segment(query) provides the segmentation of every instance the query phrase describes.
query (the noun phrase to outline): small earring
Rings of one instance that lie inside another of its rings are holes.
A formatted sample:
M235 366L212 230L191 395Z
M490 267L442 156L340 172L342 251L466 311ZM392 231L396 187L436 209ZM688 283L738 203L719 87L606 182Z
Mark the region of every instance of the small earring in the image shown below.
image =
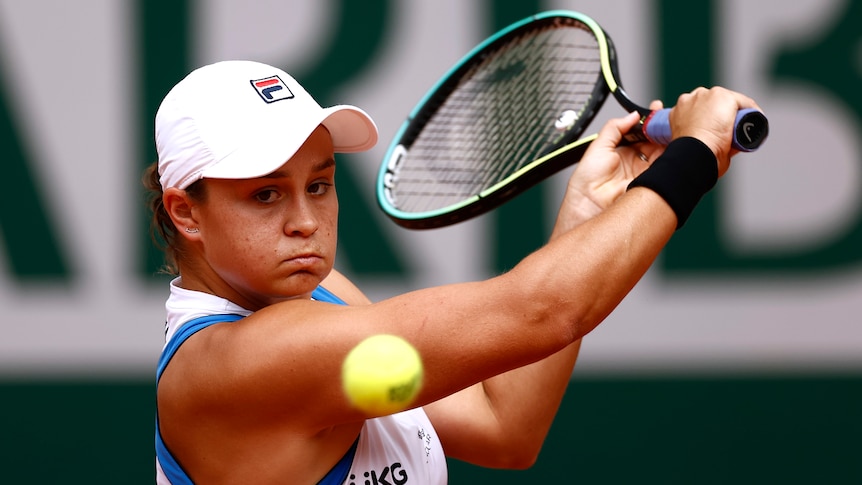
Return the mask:
M186 227L184 231L190 234L198 233L200 232L199 228L192 228Z

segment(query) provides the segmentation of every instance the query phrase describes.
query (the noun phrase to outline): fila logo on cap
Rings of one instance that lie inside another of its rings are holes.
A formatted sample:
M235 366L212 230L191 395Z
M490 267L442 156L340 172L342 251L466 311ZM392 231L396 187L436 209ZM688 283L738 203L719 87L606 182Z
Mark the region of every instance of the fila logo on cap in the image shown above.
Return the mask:
M249 81L264 101L268 103L272 103L280 100L294 98L293 94L282 80L276 75L262 79Z

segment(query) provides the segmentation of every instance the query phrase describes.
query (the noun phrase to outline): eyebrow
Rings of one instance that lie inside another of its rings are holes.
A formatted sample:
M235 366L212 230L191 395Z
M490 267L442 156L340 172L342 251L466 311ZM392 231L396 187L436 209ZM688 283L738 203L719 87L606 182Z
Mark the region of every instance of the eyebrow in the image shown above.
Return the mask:
M327 169L335 165L335 159L330 157L313 166L312 168L312 172L319 172ZM277 170L261 177L262 178L281 178L290 176L289 172L281 170Z

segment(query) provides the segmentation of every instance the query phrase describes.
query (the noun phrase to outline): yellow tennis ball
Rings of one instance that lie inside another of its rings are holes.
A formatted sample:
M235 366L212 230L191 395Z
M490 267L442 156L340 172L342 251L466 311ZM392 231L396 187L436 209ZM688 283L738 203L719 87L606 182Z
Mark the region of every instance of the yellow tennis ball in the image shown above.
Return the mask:
M350 351L342 365L342 382L347 397L355 407L369 414L376 415L392 414L406 409L413 401L421 389L423 376L423 367L419 353L413 346L401 337L385 334L381 334L366 338Z

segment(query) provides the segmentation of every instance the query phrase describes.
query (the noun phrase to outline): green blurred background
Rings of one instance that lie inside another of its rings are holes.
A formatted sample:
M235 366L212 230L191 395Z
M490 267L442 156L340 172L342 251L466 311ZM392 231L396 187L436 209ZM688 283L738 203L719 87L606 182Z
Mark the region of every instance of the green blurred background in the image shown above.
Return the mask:
M585 342L582 358L538 463L528 471L483 470L451 460L450 483L862 483L862 330L857 325L862 307L860 159L862 3L845 1L640 0L575 1L432 0L304 1L89 0L82 2L1 0L0 5L0 146L8 182L0 197L0 483L153 483L154 366L160 347L167 279L157 274L161 257L148 240L139 171L154 158L152 117L163 93L192 67L221 58L252 57L288 68L323 104L356 103L371 112L381 127L381 147L339 166L342 227L339 265L376 299L407 288L487 276L506 269L545 240L552 222L558 186L547 182L490 215L452 230L414 234L394 227L374 207L372 186L377 162L406 113L438 76L477 41L506 24L550 7L586 12L603 24L616 41L628 90L637 99L659 98L671 105L677 95L699 85L726 84L757 97L771 118L773 133L763 150L737 163L732 180L707 197L633 295Z
M802 377L574 379L536 465L527 471L488 470L449 460L451 484L579 483L744 484L833 484L862 482L859 436L862 431L862 377L820 376L813 378ZM4 483L113 483L136 484L153 483L153 424L154 402L152 381L126 381L5 383L0 389L4 396L3 440Z

